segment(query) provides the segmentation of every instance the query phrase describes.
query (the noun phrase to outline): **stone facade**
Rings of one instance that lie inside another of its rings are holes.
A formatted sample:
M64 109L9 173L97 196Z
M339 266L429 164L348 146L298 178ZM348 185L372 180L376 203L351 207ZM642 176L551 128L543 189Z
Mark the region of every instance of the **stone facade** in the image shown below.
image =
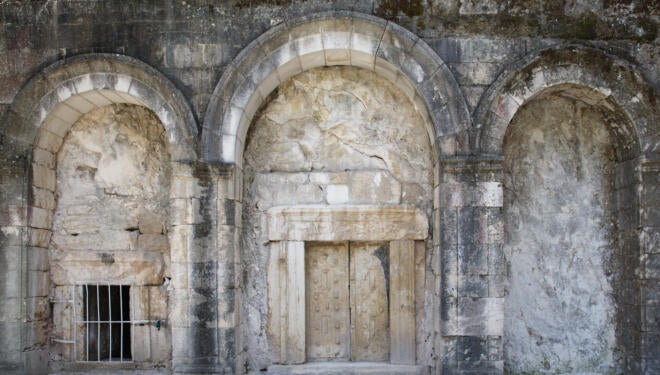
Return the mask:
M651 1L247 1L123 2L110 0L0 2L0 158L0 373L65 373L320 373L499 374L545 373L654 374L660 372L660 130L658 126L658 5ZM107 292L110 309L126 311L118 323L102 323L100 290ZM87 346L108 348L109 357L90 361ZM131 349L117 348L107 337L118 337Z

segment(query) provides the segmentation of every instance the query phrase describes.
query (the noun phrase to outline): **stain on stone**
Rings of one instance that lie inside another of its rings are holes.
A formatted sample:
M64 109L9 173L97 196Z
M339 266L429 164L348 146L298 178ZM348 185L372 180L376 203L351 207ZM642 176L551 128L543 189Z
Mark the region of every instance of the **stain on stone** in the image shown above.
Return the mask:
M409 17L419 16L423 14L424 6L421 0L382 0L375 12L375 14L389 20L394 20L402 14Z
M226 225L234 226L235 224L235 202L234 200L226 199L225 202L224 206L226 221Z
M390 278L389 271L389 243L386 243L373 251L373 255L378 258L382 267L386 285L386 295L388 299L388 307L389 305Z
M101 262L106 265L111 265L115 263L114 255L111 253L100 253L99 256Z

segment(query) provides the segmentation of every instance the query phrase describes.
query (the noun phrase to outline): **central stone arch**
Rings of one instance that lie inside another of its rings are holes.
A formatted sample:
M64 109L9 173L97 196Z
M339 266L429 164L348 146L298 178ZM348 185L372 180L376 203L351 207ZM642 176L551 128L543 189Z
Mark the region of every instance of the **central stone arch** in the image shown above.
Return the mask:
M375 17L349 12L331 12L293 20L288 20L270 30L249 45L226 69L211 98L203 124L201 142L201 158L207 162L224 164L234 168L228 188L230 192L228 207L243 216L243 220L229 221L222 235L233 239L234 253L242 259L234 261L247 269L262 269L263 264L248 264L250 257L244 253L245 206L250 205L243 186L248 163L243 153L261 107L270 102L272 92L277 88L285 85L294 77L317 68L333 66L355 67L388 80L398 92L403 93L410 105L421 116L424 129L420 132L428 134L431 171L435 174L441 156L458 152L455 140L463 139L470 127L471 119L465 99L449 68L431 48L417 36L397 25ZM244 360L256 369L264 369L277 363L298 365L305 361L299 349L295 355L279 353L280 358L261 356L253 364L249 353L244 354ZM419 244L415 248L422 266L430 264L432 243L428 235L439 236L438 230L424 229L427 234L405 240ZM413 372L431 364L431 355L425 352L422 356L428 360L416 361L414 348L401 362L394 353L386 366L409 365ZM433 214L438 206L437 197L430 193L426 198L429 204L423 216L430 229ZM316 209L321 217L329 215L335 205L329 200ZM354 241L353 237L333 237L334 232L329 234L332 241ZM301 243L318 241L314 236L297 241L298 251ZM379 217L383 214L380 200L374 208ZM285 279L290 273L268 272L269 278L277 273ZM239 315L236 319L245 322L252 318L247 315ZM418 271L414 278L420 277L420 285L427 279ZM286 202L293 211L303 207ZM389 242L392 238L371 238L367 239ZM247 339L242 340L247 340L240 349L249 351ZM286 325L300 330L304 325ZM292 238L286 238L278 243L291 242ZM411 251L406 251L406 259L410 260ZM429 344L422 351L432 351ZM409 343L415 346L416 336ZM244 366L239 358L237 366ZM281 334L280 339L290 337ZM393 345L392 349L404 346ZM270 243L279 241L271 238ZM427 327L429 334L434 330Z
M427 116L432 128L428 129L430 139L437 153L442 151L435 139L459 133L470 128L471 119L465 99L449 68L442 60L422 39L398 25L376 17L350 12L330 12L284 22L265 33L245 48L227 68L215 89L205 116L203 129L202 157L208 161L217 161L242 165L242 155L248 129L256 111L273 90L292 76L316 67L342 65L364 68L388 79L405 92L417 108Z

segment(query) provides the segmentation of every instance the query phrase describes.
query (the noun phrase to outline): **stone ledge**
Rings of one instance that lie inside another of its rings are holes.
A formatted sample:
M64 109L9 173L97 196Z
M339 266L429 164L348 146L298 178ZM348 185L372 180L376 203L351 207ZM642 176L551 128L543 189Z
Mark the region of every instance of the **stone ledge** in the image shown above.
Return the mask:
M273 241L358 241L422 240L428 238L428 224L426 216L422 211L413 206L405 205L382 206L364 205L302 205L298 206L288 206L274 207L268 210L268 240Z
M293 375L297 374L314 375L358 375L367 374L390 375L425 375L429 374L429 370L427 366L415 365L397 365L385 363L373 362L321 362L319 363L312 363L300 365L277 365L269 366L267 374L280 375Z

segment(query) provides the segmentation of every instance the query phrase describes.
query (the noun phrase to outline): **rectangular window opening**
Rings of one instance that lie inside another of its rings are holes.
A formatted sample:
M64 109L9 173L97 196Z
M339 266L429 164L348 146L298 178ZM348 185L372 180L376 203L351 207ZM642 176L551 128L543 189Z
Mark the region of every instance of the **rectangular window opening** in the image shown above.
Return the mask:
M78 349L83 362L130 362L132 358L132 342L131 337L132 325L130 309L130 285L120 285L85 284L80 286L82 298L82 311L78 316L83 319L77 321L76 327L82 330L83 346Z

